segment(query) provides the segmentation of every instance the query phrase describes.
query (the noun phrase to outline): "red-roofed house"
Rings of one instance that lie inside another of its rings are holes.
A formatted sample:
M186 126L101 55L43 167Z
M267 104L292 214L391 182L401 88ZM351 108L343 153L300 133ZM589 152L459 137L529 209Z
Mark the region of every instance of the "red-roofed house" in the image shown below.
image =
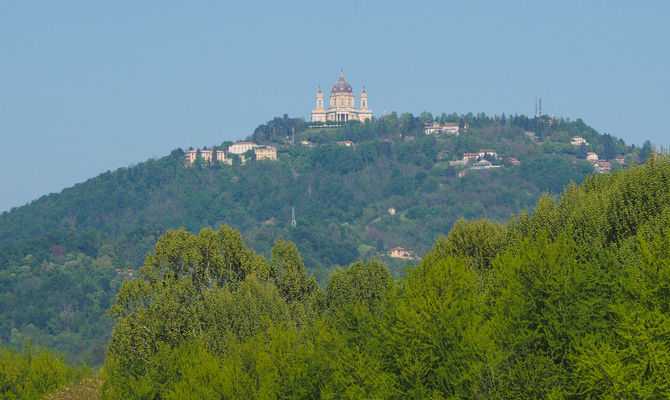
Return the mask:
M598 173L603 173L611 171L611 163L609 162L603 161L599 161L595 163L594 164L594 171Z

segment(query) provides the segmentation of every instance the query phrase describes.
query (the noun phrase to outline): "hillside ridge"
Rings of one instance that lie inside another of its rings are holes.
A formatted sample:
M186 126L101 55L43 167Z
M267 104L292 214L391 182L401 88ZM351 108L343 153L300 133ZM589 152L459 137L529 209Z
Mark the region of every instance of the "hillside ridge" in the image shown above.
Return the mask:
M446 235L460 218L475 219L484 217L502 222L521 210L532 207L544 192L559 193L571 180L578 183L594 171L594 165L581 158L585 150L603 154L609 151L642 162L650 154L646 148L635 148L607 135L600 135L580 120L472 115L415 116L393 114L364 123L352 122L336 125L306 124L302 119L285 116L261 124L247 140L277 149L277 160L254 160L251 153L244 165L234 156L232 166L199 158L189 165L185 150L177 149L169 155L103 174L0 215L0 287L6 294L1 311L0 340L14 344L30 336L82 357L99 361L102 342L93 338L105 338L110 326L102 317L123 281L143 263L147 253L166 230L183 227L193 232L226 224L240 231L251 248L268 257L276 238L296 243L308 271L323 285L331 269L374 256L386 262L396 278L441 235ZM479 162L489 162L502 168L469 169L478 165L463 163L463 154L493 149L495 154L481 154ZM436 124L468 126L467 132L425 134L426 127ZM578 135L589 143L574 147L569 140ZM225 142L211 150L226 150L234 143ZM612 170L625 165L611 162ZM296 224L290 223L294 209ZM521 163L513 166L511 157Z

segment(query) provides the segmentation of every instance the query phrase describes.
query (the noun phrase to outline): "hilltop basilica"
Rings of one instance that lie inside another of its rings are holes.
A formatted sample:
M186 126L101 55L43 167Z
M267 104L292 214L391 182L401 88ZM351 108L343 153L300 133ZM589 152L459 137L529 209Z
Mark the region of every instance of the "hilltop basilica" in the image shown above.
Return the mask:
M341 73L338 82L332 87L330 98L330 104L327 110L324 107L324 97L320 87L317 93L316 108L312 113L312 122L323 122L330 121L341 122L353 120L358 120L362 122L372 118L372 111L367 108L367 94L364 87L361 92L360 103L360 109L355 108L355 99L351 85L345 81L343 73Z

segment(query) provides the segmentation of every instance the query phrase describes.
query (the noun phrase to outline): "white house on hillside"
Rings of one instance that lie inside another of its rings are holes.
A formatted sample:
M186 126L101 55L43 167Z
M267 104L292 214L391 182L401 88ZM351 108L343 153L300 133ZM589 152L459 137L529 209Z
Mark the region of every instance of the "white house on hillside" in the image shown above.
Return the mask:
M592 152L588 152L586 156L586 160L593 163L598 161L599 159L598 155L596 153Z
M486 156L492 157L493 159L497 159L498 157L498 155L496 151L491 149L481 149L480 151L479 149L478 155L480 158L484 158Z
M250 150L251 150L258 146L258 145L252 142L238 142L228 147L228 152L232 154L243 154Z
M586 140L580 136L573 136L570 141L571 145L575 146L579 146L582 144L588 145L586 144L588 144Z

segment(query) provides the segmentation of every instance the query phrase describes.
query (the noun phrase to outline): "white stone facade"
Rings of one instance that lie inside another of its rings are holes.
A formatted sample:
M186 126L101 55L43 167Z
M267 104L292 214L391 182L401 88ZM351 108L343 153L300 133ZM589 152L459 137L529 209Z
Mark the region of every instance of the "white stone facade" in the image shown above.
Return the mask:
M325 122L329 121L338 122L344 122L352 120L358 120L362 122L372 118L372 111L368 109L367 98L367 94L364 87L362 90L360 100L360 108L355 108L355 99L351 85L345 81L343 73L341 73L339 80L333 87L331 91L329 108L325 110L324 103L324 98L320 87L317 93L316 108L312 112L312 122Z
M251 150L258 146L258 145L252 142L238 142L228 147L228 152L232 154L243 154L250 150Z

